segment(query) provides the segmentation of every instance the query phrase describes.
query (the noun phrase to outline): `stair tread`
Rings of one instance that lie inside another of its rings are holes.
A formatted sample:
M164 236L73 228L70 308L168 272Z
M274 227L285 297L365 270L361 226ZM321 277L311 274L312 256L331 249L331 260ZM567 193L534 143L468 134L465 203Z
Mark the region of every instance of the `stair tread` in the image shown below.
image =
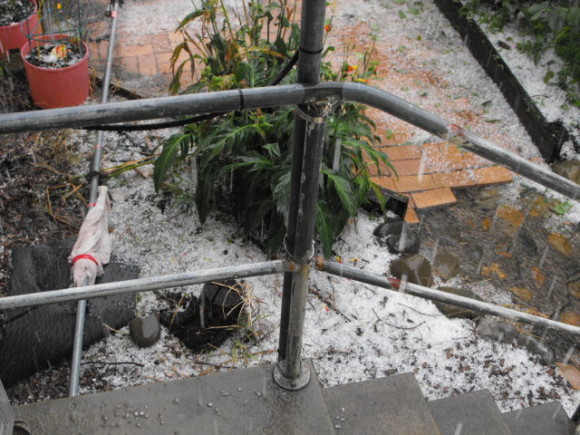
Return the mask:
M459 433L463 434L478 435L510 435L511 433L503 418L503 416L490 394L489 390L479 390L473 392L436 400L432 401L428 403L434 418L440 430L443 435L455 435Z
M557 434L566 435L574 433L574 426L561 404L557 402L548 403L510 412L504 414L504 418L513 435L536 435Z
M323 389L323 395L332 421L338 433L365 435L375 434L380 435L416 435L440 434L431 415L417 382L413 374L401 374L393 376Z
M16 420L26 421L33 433L62 434L66 433L99 434L150 434L173 433L226 434L234 433L247 434L306 434L329 435L335 433L322 397L322 390L310 361L305 361L311 372L312 379L305 389L291 392L281 389L272 380L273 365L237 370L189 379L126 388L110 392L49 401L15 407Z

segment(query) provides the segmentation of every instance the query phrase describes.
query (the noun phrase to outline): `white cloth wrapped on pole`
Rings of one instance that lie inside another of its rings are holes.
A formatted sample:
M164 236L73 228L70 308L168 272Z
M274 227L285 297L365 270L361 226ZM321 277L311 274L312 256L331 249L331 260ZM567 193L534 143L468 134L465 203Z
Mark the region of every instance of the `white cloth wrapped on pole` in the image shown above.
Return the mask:
M97 277L102 275L104 272L103 266L109 263L112 250L112 245L108 227L108 215L111 209L111 203L106 186L99 186L97 200L95 204L91 204L88 212L80 228L78 237L68 258L71 265L72 286L78 287L83 285L84 278L89 277L89 285L93 285Z

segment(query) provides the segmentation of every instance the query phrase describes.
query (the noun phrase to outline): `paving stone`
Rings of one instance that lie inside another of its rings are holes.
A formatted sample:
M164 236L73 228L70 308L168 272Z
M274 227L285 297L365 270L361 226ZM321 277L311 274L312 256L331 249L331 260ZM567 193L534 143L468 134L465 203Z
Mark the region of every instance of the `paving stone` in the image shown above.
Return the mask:
M379 149L384 152L388 155L391 160L421 159L422 154L421 149L418 145L405 145L401 146L393 146L383 147Z
M158 74L157 64L154 54L150 54L146 55L139 56L138 60L139 66L139 73L146 76L150 76Z
M414 207L408 207L404 218L405 222L411 224L416 224L420 222L420 219Z
M422 159L409 159L407 160L397 160L392 162L398 176L416 175L422 173L421 169Z
M412 374L403 374L373 380L337 386L322 390L332 420L337 433L364 435L378 434L385 435L424 435L440 433L423 398L417 382Z
M511 172L507 169L499 166L489 166L491 167L480 168L473 171L476 178L477 184L482 185L509 182L513 180L513 176Z
M509 427L513 435L527 435L570 434L574 434L574 426L571 422L562 406L557 401L510 412L504 414L504 419Z
M509 435L510 431L503 419L502 415L490 394L488 390L477 391L428 402L434 418L443 435L455 435L459 434L480 435Z
M444 188L439 188L425 191L421 192L415 192L411 194L411 196L418 209L427 208L437 206L455 204L457 200L451 189L446 187Z
M437 187L433 178L430 174L425 175L401 176L395 179L395 184L398 192L412 192L433 189Z
M477 180L474 174L470 172L466 171L452 171L450 172L444 172L436 173L432 175L435 182L437 186L442 187L471 187L477 185Z
M332 435L334 431L324 403L320 385L311 364L307 361L312 377L310 383L302 390L290 392L282 389L273 383L271 365L245 369L238 369L222 373L170 382L158 383L121 389L110 392L85 395L73 398L45 401L14 408L16 419L27 423L33 434L58 434L79 433L84 435L111 434L233 434L303 434Z
M151 55L153 52L153 48L151 43L147 42L143 42L142 44L135 45L131 45L119 44L117 49L119 56L123 57L140 56Z
M375 183L382 188L387 189L392 191L396 191L397 187L395 183L395 177L393 176L382 175L381 177L377 176L371 177L371 180Z

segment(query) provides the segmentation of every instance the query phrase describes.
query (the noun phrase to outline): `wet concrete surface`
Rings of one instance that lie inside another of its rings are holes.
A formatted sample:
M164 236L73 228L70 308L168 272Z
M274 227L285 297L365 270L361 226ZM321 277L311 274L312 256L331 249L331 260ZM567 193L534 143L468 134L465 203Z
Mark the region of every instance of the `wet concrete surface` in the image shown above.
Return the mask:
M562 211L562 202L552 199L530 188L522 188L520 193L513 197L506 196L496 186L457 191L458 203L453 206L428 210L422 213L422 223L417 227L421 236L424 255L431 259L436 251L446 250L454 254L459 260L461 277L468 287L477 293L478 284L489 283L503 295L501 299L513 301L505 304L513 308L578 326L580 315L580 245L578 224L566 223L565 214L560 218L557 213ZM548 345L555 350L557 359L564 359L572 346L577 345L576 340L563 334L549 332L546 337ZM534 336L543 338L545 331L530 331ZM579 363L578 352L571 355L573 363Z
M335 434L311 363L307 362L313 375L310 384L300 391L292 392L281 389L273 382L271 365L172 382L161 383L78 397L74 399L62 399L15 407L16 420L26 422L33 434L53 434L76 433L85 435L100 434L277 434L283 435L298 434Z

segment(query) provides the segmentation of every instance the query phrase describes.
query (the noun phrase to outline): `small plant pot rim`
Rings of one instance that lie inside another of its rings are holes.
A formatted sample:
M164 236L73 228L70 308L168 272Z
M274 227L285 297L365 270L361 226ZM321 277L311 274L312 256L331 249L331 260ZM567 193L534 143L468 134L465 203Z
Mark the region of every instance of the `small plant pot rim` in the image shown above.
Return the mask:
M5 57L10 50L14 49L18 49L20 50L27 40L27 35L22 29L27 27L27 22L30 30L35 29L38 25L38 11L37 0L31 0L34 6L33 12L26 18L16 23L6 26L0 26L0 58Z
M31 52L30 42L27 42L21 49L21 56L24 63L28 66L32 68L42 70L47 72L62 72L71 69L75 68L76 65L85 61L89 57L89 52L87 44L83 40L82 43L85 50L85 53L83 57L73 64L65 67L55 68L47 68L38 66L31 63L25 58ZM32 45L35 47L43 45L47 43L55 42L55 39L44 39L40 41L36 39L32 41ZM54 34L56 35L46 36L46 38L54 37L58 39L63 39L67 36L63 34Z

